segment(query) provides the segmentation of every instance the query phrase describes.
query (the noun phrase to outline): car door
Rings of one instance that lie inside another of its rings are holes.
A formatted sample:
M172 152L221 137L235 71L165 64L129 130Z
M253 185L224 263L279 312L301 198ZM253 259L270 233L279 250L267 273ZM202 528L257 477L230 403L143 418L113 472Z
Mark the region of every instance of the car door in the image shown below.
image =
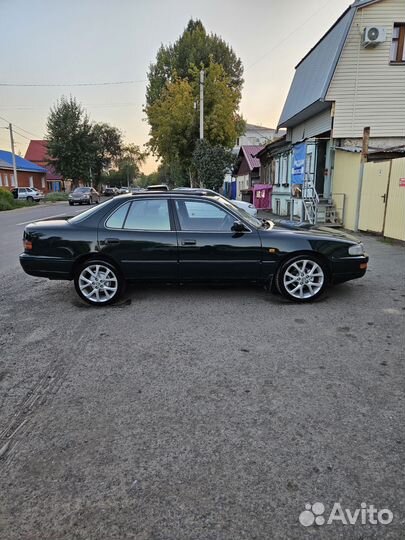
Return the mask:
M259 279L261 270L261 239L256 229L247 226L245 232L236 232L231 229L238 218L215 201L179 198L174 201L174 207L178 232L179 264L180 280L254 280Z
M18 188L18 199L24 199L24 201L27 197L27 190L24 188Z
M154 197L134 200L127 200L117 207L103 222L99 224L98 235L99 248L101 252L113 258L123 271L126 278L133 280L161 280L174 281L178 279L178 259L177 236L174 225L171 210L167 198L160 198Z

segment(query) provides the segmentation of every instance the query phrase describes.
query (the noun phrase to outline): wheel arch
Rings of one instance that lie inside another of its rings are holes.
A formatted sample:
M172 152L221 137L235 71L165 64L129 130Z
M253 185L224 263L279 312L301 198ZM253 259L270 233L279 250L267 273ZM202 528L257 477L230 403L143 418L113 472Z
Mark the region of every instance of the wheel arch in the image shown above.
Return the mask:
M94 252L81 255L75 260L73 265L71 274L73 279L79 267L87 261L96 260L104 261L114 266L121 275L123 277L122 269L115 259L106 254Z
M285 254L279 261L275 274L279 273L278 272L285 262L298 256L310 256L316 259L324 265L327 271L327 277L329 282L332 276L332 271L331 267L330 262L326 256L319 252L316 252L311 250L307 250L303 249L304 250L299 250Z

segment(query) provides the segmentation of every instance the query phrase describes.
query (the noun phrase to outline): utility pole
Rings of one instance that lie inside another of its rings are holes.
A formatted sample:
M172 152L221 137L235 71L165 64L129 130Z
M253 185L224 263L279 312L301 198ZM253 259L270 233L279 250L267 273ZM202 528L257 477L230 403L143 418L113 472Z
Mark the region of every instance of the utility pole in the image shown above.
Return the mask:
M203 68L200 72L200 140L204 139L204 74L204 70Z
M356 205L355 219L354 230L356 232L358 231L360 214L361 198L362 189L364 173L364 165L367 161L368 157L368 152L370 133L370 127L365 127L363 131L362 147L360 159L359 177L358 182L358 187Z
M19 188L18 187L18 180L16 164L15 152L14 145L14 141L12 128L12 124L10 123L9 122L10 142L11 142L12 158L14 177L15 187Z

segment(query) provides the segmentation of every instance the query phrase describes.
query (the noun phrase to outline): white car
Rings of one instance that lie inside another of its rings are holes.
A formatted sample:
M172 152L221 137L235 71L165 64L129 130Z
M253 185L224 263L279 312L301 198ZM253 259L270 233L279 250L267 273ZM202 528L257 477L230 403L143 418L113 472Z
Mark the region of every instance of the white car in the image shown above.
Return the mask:
M210 189L200 188L191 188L187 187L185 188L175 188L175 191L181 190L184 191L199 191L199 192L203 191L209 194L215 195L224 199L231 203L238 208L243 210L249 214L250 216L257 217L257 210L253 204L243 201L238 200L230 199Z
M228 199L233 205L243 210L253 217L257 217L257 210L253 204L244 201L236 200L230 200Z
M34 188L28 187L19 187L13 189L12 192L14 198L20 200L25 200L29 202L34 202L32 201L39 202L44 198L44 194Z

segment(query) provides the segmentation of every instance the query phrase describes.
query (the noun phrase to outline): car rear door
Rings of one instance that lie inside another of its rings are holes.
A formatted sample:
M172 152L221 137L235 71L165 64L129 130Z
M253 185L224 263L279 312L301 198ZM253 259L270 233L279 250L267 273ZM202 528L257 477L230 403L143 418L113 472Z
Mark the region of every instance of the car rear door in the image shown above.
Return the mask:
M113 258L119 265L123 271L126 278L137 280L159 280L176 281L178 277L178 258L177 235L174 225L171 208L167 199L163 197L139 198L132 200L126 200L120 205L99 225L98 234L99 247L100 251Z
M255 280L260 278L261 268L261 241L260 236L254 228L249 227L246 232L236 232L232 230L232 225L239 219L216 202L205 199L193 199L179 198L173 201L178 233L179 265L180 280L215 280L219 281L232 280Z

